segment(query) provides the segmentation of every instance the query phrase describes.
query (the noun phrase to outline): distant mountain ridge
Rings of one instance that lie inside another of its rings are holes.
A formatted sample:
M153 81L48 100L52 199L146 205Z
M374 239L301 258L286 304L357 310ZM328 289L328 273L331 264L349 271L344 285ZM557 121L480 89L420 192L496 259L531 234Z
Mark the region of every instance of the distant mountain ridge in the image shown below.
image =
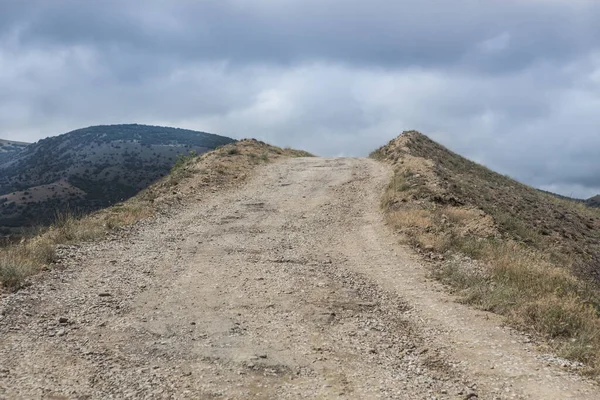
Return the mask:
M11 145L18 146L22 146L24 147L32 143L17 141L0 139L0 149L2 146Z
M80 129L31 144L2 141L6 156L0 159L0 227L15 228L49 222L53 220L57 211L67 209L85 212L105 207L130 197L169 172L179 156L191 152L202 153L235 141L230 138L203 132L175 128L128 124L96 126Z
M10 159L14 155L18 153L27 147L30 143L8 140L0 139L0 164Z
M585 202L588 206L593 207L600 208L600 194L599 194L585 201Z

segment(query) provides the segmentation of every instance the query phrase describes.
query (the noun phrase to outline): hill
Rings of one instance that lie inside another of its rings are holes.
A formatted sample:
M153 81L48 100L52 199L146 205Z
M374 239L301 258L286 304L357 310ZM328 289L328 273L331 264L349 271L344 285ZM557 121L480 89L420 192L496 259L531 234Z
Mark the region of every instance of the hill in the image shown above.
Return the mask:
M0 139L0 164L9 160L10 158L24 149L29 145L29 143L13 141L6 140Z
M394 170L394 177L387 190L382 203L388 223L404 236L405 241L430 258L439 261L433 274L458 290L466 301L484 309L509 316L509 321L520 327L551 338L563 356L589 363L597 372L600 368L600 339L597 334L600 324L600 211L586 206L580 201L562 198L536 190L466 159L415 131L409 131L372 153L372 157L390 163Z
M600 195L598 195L586 200L586 204L591 207L593 207L600 208Z
M96 126L77 130L59 136L47 138L30 145L12 143L4 146L11 150L0 165L0 227L11 229L52 222L57 211L66 209L83 213L99 209L129 198L170 171L180 155L190 152L202 153L235 140L207 133L181 129L132 124L122 125Z

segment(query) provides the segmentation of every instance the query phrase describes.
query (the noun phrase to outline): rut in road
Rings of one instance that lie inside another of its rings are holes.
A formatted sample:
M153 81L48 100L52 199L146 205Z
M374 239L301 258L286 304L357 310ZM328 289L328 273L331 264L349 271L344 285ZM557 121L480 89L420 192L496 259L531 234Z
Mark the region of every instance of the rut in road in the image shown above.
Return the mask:
M503 399L508 398L556 399L597 399L598 387L541 360L533 345L519 342L519 336L498 327L501 321L453 302L436 283L426 280L426 269L383 225L378 200L391 175L387 166L368 159L298 158L267 165L250 181L238 189L216 194L133 229L128 235L65 250L61 265L34 284L2 300L0 326L0 398L24 398L189 398L270 399L293 398Z

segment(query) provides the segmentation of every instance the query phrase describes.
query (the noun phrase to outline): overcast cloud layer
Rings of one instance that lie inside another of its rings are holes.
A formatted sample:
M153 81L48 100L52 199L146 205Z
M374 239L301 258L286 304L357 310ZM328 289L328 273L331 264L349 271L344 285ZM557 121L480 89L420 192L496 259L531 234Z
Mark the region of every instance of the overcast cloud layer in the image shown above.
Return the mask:
M408 129L418 129L452 149L491 168L535 186L583 198L600 192L600 23L600 2L589 0L255 0L175 1L159 0L95 1L37 0L0 0L0 138L30 141L91 125L133 122L181 127L217 133L237 138L254 137L282 146L290 145L324 155L362 156Z

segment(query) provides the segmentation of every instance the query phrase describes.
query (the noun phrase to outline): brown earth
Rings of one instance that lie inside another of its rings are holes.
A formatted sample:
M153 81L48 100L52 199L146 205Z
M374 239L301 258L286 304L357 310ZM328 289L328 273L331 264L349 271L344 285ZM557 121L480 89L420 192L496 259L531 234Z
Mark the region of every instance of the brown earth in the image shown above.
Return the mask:
M61 247L59 265L16 293L3 297L0 309L0 398L96 399L113 398L263 398L528 399L598 399L598 386L566 370L567 362L541 353L529 338L502 327L498 318L457 303L436 283L427 279L428 269L386 228L379 208L380 198L392 175L391 167L368 159L295 158L260 167L259 173L237 188L203 195L178 209L96 243Z

